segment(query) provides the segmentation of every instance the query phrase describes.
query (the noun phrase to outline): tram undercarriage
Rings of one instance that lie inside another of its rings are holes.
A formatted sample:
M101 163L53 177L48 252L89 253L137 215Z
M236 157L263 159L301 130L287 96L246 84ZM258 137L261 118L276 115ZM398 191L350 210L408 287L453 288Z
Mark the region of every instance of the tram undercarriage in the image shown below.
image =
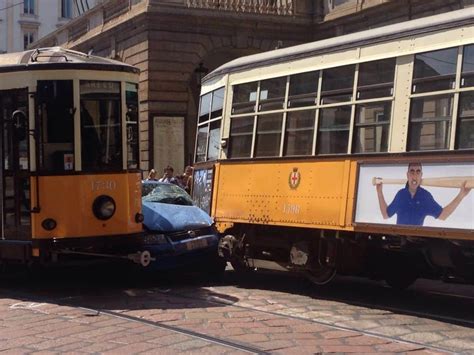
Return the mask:
M367 277L377 280L384 280L394 288L403 289L409 286L419 278L440 279L446 282L467 283L474 283L474 242L468 241L386 235L296 228L280 228L265 226L242 225L233 227L221 241L219 247L219 254L230 262L236 271L248 271L256 269L262 269L302 273L312 282L319 285L329 283L336 274Z
M78 259L84 260L109 259L124 259L140 265L146 268L154 259L146 249L143 240L143 233L135 234L137 235L89 238L74 238L66 240L20 241L22 240L0 240L0 263L7 264L43 265L52 264L60 264L62 265L74 262Z

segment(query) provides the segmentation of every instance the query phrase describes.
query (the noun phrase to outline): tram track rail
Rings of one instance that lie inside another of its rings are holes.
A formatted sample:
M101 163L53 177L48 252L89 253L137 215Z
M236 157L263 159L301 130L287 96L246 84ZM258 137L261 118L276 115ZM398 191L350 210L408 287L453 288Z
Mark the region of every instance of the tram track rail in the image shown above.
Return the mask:
M82 310L89 313L97 313L165 330L247 353L258 354L267 354L268 352L250 344L243 343L224 336L214 336L186 326L171 324L167 321L155 321L132 313L136 309L117 310L112 307L96 307L91 303L87 295L79 294L63 297L48 297L17 290L10 290L3 288L0 292L10 295L15 298L26 299L36 302L55 303ZM287 314L281 312L262 309L262 307L240 304L225 297L227 294L214 287L208 288L200 286L208 291L200 294L191 296L188 288L181 289L172 285L154 286L144 286L139 283L137 295L160 294L177 299L199 301L204 309L207 304L214 306L227 306L262 314L280 317L286 319L294 319L324 326L336 330L356 332L363 335L417 346L421 348L436 351L449 352L453 350L433 344L407 340L400 337L373 332L355 327L343 326L326 321L321 321L313 318ZM390 307L369 302L361 302L345 297L331 296L325 292L316 294L311 291L304 291L301 296L314 297L324 301L332 301L372 309L376 308L384 311L416 317L428 318L442 322L474 328L474 321L432 313L411 310L401 307ZM434 295L438 297L451 297L450 293L423 291L416 291L422 298L426 294ZM95 294L93 298L109 297L109 295L99 295ZM254 285L248 285L247 289L252 289ZM462 297L470 301L472 297ZM126 289L120 288L123 293ZM218 297L219 292L223 297ZM291 283L288 287L293 287ZM347 288L347 284L342 286Z
M408 307L388 305L386 303L367 301L361 301L352 296L342 295L334 295L334 292L315 293L311 292L304 292L303 295L321 300L343 303L348 303L352 305L371 309L376 308L384 311L388 311L397 314L401 314L409 316L428 318L430 319L453 324L465 327L474 328L474 315L471 319L445 315L439 313L414 310ZM401 291L397 291L387 286L383 286L377 283L377 289L390 291L401 295L412 294L419 298L423 298L427 296L434 297L438 299L457 299L461 301L472 302L474 307L474 296L460 294L456 294L450 291L446 291L423 289L419 288ZM352 287L356 284L364 288L368 285L374 285L374 281L349 277L343 279L345 280L341 287L346 290ZM267 272L266 275L277 275L271 272ZM321 323L326 325L329 323ZM221 300L224 302L227 300Z
M217 305L227 305L245 310L257 312L289 319L293 319L313 323L338 330L345 331L356 332L363 335L385 339L388 341L395 341L397 342L420 346L420 348L425 348L431 350L443 352L448 352L447 348L443 348L406 340L396 337L392 337L372 332L354 328L341 326L319 321L309 318L300 317L292 315L284 314L273 311L261 310L261 309L245 306L235 304L230 301L213 296L206 298L199 298L200 301L205 301ZM161 293L192 300L197 299L186 295L184 295L177 292L171 292L167 291ZM325 300L329 300L339 302L341 302L341 300L325 298ZM364 305L362 303L358 306L369 307L369 303ZM419 315L412 314L414 316L421 316ZM474 321L471 326L474 326Z
M165 324L161 322L157 322L134 316L128 315L127 314L108 310L97 310L79 306L78 308L88 311L96 311L113 317L146 325L166 330L201 340L230 348L252 354L266 355L270 353L256 347L250 346L239 342L228 340L218 337L211 336L182 328Z
M74 300L82 299L82 296L74 296L72 297L49 298L47 297L33 297L36 304L44 303L49 304L54 303L69 307L73 309L79 309L91 314L97 315L101 314L131 322L135 322L141 324L179 334L210 343L226 347L232 350L240 351L251 354L266 355L270 353L257 347L232 340L225 339L221 337L217 337L170 325L127 314L124 312L120 312L99 308L87 307L79 304L79 302ZM6 291L0 288L0 292L2 292L9 297L14 297L24 299L32 298L30 294L16 291L12 292ZM37 308L31 308L32 311L37 311Z
M72 296L68 297L51 298L47 297L34 297L34 302L49 303L55 303L75 309L79 309L90 314L98 315L101 314L131 322L135 322L141 324L179 334L203 341L246 353L264 355L271 353L255 346L232 340L214 336L191 330L183 327L166 324L166 321L154 321L141 317L132 315L126 313L134 310L116 311L97 307L97 308L83 305L84 301L84 296ZM354 328L334 325L308 318L300 317L236 304L230 301L213 296L209 297L193 297L177 292L173 292L168 290L162 291L158 289L153 289L157 293L171 297L204 302L210 305L229 306L240 309L268 315L275 316L285 319L292 319L320 325L337 330L353 332L363 335L383 339L392 342L403 343L418 346L420 351L424 349L446 353L450 353L448 349L443 348L383 335ZM16 291L12 292L6 292L8 296L26 299L31 298L31 294Z

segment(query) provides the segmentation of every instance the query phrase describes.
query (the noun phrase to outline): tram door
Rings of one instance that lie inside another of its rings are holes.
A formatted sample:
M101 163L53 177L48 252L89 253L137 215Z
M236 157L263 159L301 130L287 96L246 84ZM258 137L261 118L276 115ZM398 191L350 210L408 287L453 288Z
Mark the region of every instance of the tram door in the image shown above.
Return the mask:
M1 214L1 240L26 240L31 238L30 195L29 149L28 144L29 137L28 120L28 89L22 89L10 90L0 91L0 133L2 138L0 152L1 160L0 165L1 169L0 190L1 200L0 204Z

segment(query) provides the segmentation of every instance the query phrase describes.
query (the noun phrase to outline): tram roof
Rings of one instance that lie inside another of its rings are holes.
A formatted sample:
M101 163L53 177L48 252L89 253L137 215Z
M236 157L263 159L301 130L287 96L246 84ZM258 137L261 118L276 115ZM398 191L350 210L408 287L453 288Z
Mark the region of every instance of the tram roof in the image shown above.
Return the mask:
M342 50L359 46L383 42L413 35L431 32L446 28L454 27L464 23L472 23L474 20L474 7L471 7L436 15L377 28L308 43L280 49L273 50L261 53L242 57L229 62L215 69L204 78L203 82L225 74L284 62Z
M30 70L53 69L93 69L112 70L139 73L138 69L132 66L122 62L106 58L91 55L59 47L51 47L49 48L44 48L29 50L23 52L9 53L0 55L0 72L5 71L14 71L27 69Z

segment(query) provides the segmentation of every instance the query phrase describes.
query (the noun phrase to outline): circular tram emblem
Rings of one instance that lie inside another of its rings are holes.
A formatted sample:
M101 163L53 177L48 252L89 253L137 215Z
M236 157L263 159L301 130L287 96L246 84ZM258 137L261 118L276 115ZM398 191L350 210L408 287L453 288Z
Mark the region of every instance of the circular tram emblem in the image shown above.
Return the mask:
M293 168L293 171L290 173L289 178L289 185L291 189L296 189L299 185L301 180L301 176L299 171L298 173L298 168Z

